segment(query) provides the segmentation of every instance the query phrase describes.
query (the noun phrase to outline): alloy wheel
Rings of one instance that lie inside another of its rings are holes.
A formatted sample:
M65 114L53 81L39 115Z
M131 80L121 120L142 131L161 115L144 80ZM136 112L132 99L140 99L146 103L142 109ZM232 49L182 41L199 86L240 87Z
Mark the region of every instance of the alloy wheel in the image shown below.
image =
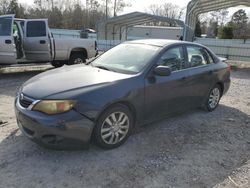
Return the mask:
M115 112L111 114L103 121L101 129L101 137L104 143L111 145L114 145L120 142L125 138L128 133L130 124L129 119L129 118L125 113L121 112Z
M220 94L221 96L219 88L215 87L217 88L214 88L210 94L208 103L210 108L212 109L216 108L216 107L218 104L220 100Z

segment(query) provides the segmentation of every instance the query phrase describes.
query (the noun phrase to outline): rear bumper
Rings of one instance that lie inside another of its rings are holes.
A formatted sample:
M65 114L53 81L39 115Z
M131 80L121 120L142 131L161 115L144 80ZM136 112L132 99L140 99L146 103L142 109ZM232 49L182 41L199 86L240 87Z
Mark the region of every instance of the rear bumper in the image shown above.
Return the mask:
M46 148L63 150L64 149L68 150L69 149L84 149L88 148L90 140L94 125L94 123L88 119L77 112L73 110L63 114L55 115L50 116L39 112L29 110L22 108L16 99L15 105L15 109L17 122L19 127L23 134L33 141Z

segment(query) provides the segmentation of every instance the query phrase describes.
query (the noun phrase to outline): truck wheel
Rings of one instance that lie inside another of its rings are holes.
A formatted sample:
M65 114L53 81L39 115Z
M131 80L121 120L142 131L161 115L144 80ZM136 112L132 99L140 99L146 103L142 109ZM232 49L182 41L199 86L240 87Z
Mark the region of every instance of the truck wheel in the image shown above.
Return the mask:
M54 61L51 63L53 67L54 66L56 68L62 67L64 64L63 62L58 61Z
M86 58L83 53L79 52L75 52L71 54L68 65L80 64L85 63L86 63Z

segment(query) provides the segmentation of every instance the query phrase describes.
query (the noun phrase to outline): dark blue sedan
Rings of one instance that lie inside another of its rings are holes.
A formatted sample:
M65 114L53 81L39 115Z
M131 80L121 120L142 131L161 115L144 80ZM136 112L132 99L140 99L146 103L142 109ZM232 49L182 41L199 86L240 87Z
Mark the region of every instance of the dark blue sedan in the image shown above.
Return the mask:
M208 111L212 111L216 109L222 96L228 91L230 83L230 67L219 59L212 51L201 45L187 42L164 40L138 40L121 44L108 51L96 59L89 66L83 65L68 66L43 73L27 81L20 89L15 101L16 114L18 126L27 137L43 146L60 149L80 147L85 147L92 140L99 146L106 149L116 148L125 142L135 127L142 125L173 114L194 108L202 107Z

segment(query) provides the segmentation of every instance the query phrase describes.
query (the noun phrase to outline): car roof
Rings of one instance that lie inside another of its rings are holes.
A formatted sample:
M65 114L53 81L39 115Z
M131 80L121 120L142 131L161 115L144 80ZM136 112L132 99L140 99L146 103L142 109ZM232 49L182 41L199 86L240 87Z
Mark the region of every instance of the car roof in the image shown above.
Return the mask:
M174 44L197 44L195 43L187 42L178 40L174 40L160 39L144 39L140 40L135 40L126 42L126 43L135 44L143 44L156 46L163 47L168 46Z

